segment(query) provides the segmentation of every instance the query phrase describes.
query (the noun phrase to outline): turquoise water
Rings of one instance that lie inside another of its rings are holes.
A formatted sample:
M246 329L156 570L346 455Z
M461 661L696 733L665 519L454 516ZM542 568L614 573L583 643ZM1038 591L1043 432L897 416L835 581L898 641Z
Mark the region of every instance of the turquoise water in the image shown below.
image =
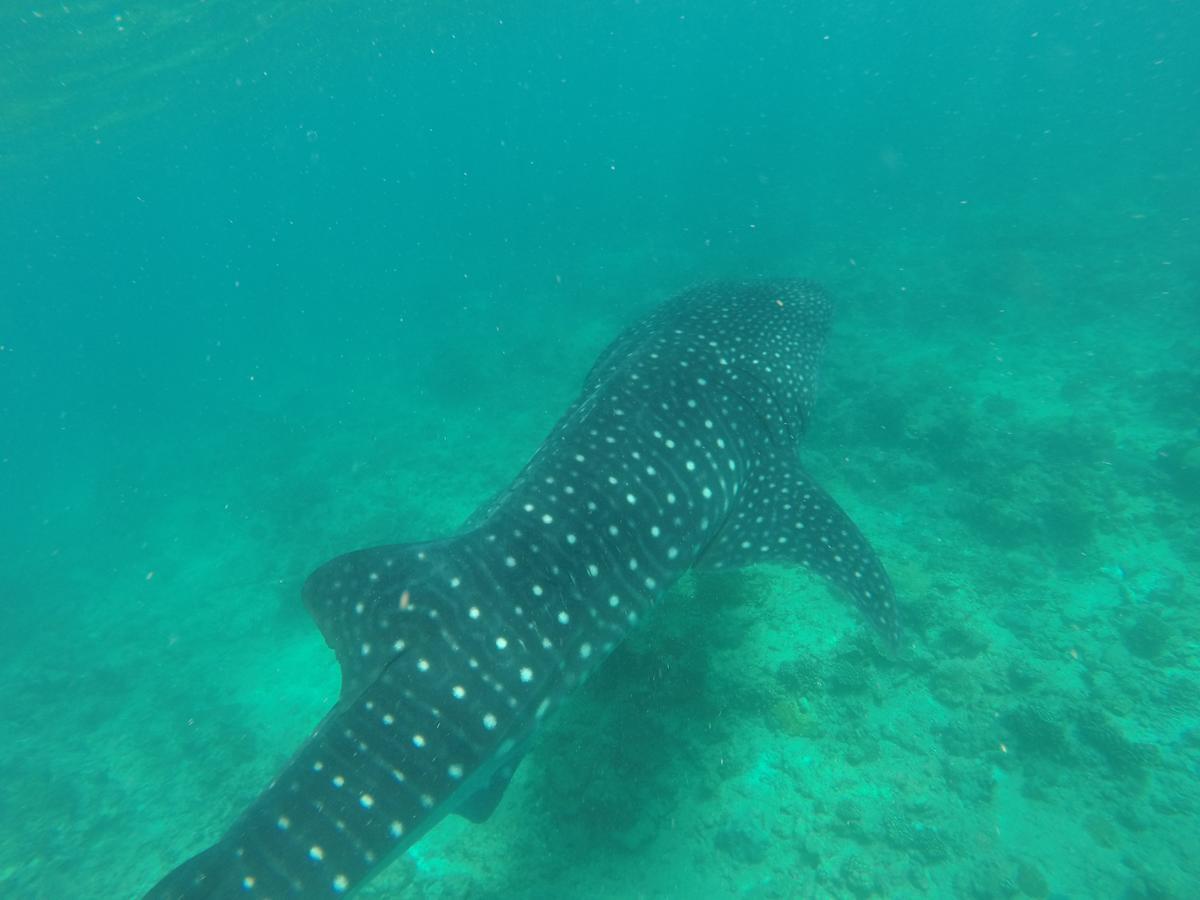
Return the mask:
M1199 14L1187 3L634 3L209 3L75 4L5 13L0 39L0 604L0 897L133 897L221 833L282 765L338 696L337 665L299 603L298 585L318 563L353 548L445 534L514 475L570 401L595 356L626 322L698 280L763 273L813 276L839 301L806 463L870 535L897 584L909 647L898 662L881 657L853 613L811 576L773 568L688 580L544 729L496 814L481 827L450 818L360 893L364 897L1188 897L1200 894L1200 610L1194 574L1200 562Z

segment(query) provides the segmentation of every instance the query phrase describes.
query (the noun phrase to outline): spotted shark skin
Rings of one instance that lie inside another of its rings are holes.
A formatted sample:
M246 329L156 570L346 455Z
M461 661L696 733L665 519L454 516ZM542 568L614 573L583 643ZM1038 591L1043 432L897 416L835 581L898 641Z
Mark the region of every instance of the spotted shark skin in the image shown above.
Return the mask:
M351 894L450 812L485 818L540 720L589 674L688 568L734 568L765 562L806 565L848 594L891 646L900 640L893 590L882 565L856 527L799 465L796 449L812 412L818 365L829 326L830 304L818 286L799 280L757 280L700 286L669 301L617 338L594 365L579 396L514 482L450 539L353 551L318 568L304 584L303 598L341 664L341 698L284 770L218 843L170 873L146 895L153 899L333 897Z

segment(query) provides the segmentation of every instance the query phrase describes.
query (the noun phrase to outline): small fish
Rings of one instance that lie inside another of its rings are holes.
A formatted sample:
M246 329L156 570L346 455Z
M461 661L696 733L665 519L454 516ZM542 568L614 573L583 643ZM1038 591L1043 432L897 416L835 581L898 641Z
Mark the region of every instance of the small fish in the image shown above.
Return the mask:
M900 639L893 589L878 558L853 523L800 466L796 453L813 408L818 367L829 326L831 306L819 287L799 280L756 280L699 286L666 303L619 336L596 361L579 396L512 484L473 515L458 535L447 539L354 551L318 567L303 587L304 600L342 666L341 698L285 769L218 843L168 874L147 896L153 899L331 897L353 893L450 812L481 822L494 809L539 722L588 676L687 569L729 569L765 562L802 564L830 580L853 600L892 648Z

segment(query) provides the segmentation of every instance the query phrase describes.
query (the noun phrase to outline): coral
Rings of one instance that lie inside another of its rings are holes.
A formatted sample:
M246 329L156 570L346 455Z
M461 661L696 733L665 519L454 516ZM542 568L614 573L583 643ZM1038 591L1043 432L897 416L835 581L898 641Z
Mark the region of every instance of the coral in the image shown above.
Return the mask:
M744 825L729 824L719 829L713 839L714 848L724 853L740 864L747 865L756 865L766 860L770 839L765 835Z
M820 720L812 711L805 698L797 699L791 696L784 696L776 698L763 713L767 726L776 732L796 737L802 737L815 740L821 737L824 730L821 725Z
M927 864L937 863L947 858L950 852L947 841L940 829L915 821L908 815L902 812L897 812L887 816L884 820L884 839L891 846L908 854L919 862Z
M955 718L940 730L940 743L947 754L958 757L977 758L996 749L996 741L994 737L992 723L981 718L964 716Z
M876 760L880 755L879 739L875 730L861 722L856 721L845 723L837 732L837 743L842 749L846 761L853 765L858 765Z
M1076 731L1080 739L1098 753L1106 761L1113 772L1119 775L1136 779L1144 778L1148 769L1157 761L1159 754L1158 748L1153 745L1130 741L1104 713L1098 710L1083 710L1076 719Z
M1025 691L1037 684L1043 677L1042 673L1028 660L1023 657L1015 657L1010 662L1007 669L1007 676L1009 684L1015 691Z
M863 661L843 657L836 660L828 667L825 682L829 691L836 694L856 694L866 692L871 689L873 682L871 671Z
M1166 621L1154 612L1149 610L1141 610L1121 630L1123 642L1131 654L1147 660L1157 660L1168 647L1173 635L1173 629Z
M1024 754L1041 757L1062 763L1069 763L1074 756L1061 713L1046 704L1035 702L1017 707L1002 716L1001 721L1017 750Z
M1121 835L1119 827L1110 819L1097 813L1091 813L1085 817L1083 821L1084 827L1098 845L1105 848L1111 848L1119 846L1121 842Z
M1200 706L1200 684L1194 679L1186 675L1175 675L1168 680L1163 691L1163 704L1166 709L1176 714L1183 715L1192 715Z
M966 624L960 623L952 623L941 631L936 644L938 650L950 657L973 658L984 652L988 647L990 642L988 637L981 631Z
M813 698L824 690L821 660L814 656L806 654L780 664L777 671L777 678L782 686L789 692L797 696Z
M866 861L857 856L849 856L843 862L839 872L842 885L848 893L863 900L875 894L878 889L877 877L871 865Z
M844 798L837 802L834 812L834 818L833 831L841 836L849 838L859 843L867 843L870 836L865 823L863 810L858 802L849 798Z
M996 782L988 765L974 758L948 757L943 760L942 770L947 783L964 801L979 804L990 802L995 791Z
M978 677L967 665L959 662L950 662L936 667L931 674L929 681L931 694L943 705L952 708L977 705Z
M1018 866L1016 880L1017 885L1024 895L1031 898L1043 898L1049 895L1049 885L1040 868L1034 863L1027 861L1022 861Z
M1012 866L995 859L986 859L959 874L955 881L955 896L980 900L1003 900L1014 896L1019 892L1011 871Z

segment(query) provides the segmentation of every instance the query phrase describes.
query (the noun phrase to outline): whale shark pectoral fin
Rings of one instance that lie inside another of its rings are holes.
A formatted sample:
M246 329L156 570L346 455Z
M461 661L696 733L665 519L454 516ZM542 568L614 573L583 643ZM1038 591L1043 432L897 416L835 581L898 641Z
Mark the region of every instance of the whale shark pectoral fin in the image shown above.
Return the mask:
M499 769L493 774L488 782L465 799L454 812L475 824L481 824L489 818L498 806L515 772L520 760L516 760Z
M722 528L697 563L697 568L718 569L738 568L766 562L803 565L833 583L849 596L894 651L899 646L900 630L893 586L878 556L848 515L797 463L778 462L761 468L743 491Z
M227 863L228 850L223 844L217 844L197 854L178 866L156 884L142 900L206 900L218 894Z

